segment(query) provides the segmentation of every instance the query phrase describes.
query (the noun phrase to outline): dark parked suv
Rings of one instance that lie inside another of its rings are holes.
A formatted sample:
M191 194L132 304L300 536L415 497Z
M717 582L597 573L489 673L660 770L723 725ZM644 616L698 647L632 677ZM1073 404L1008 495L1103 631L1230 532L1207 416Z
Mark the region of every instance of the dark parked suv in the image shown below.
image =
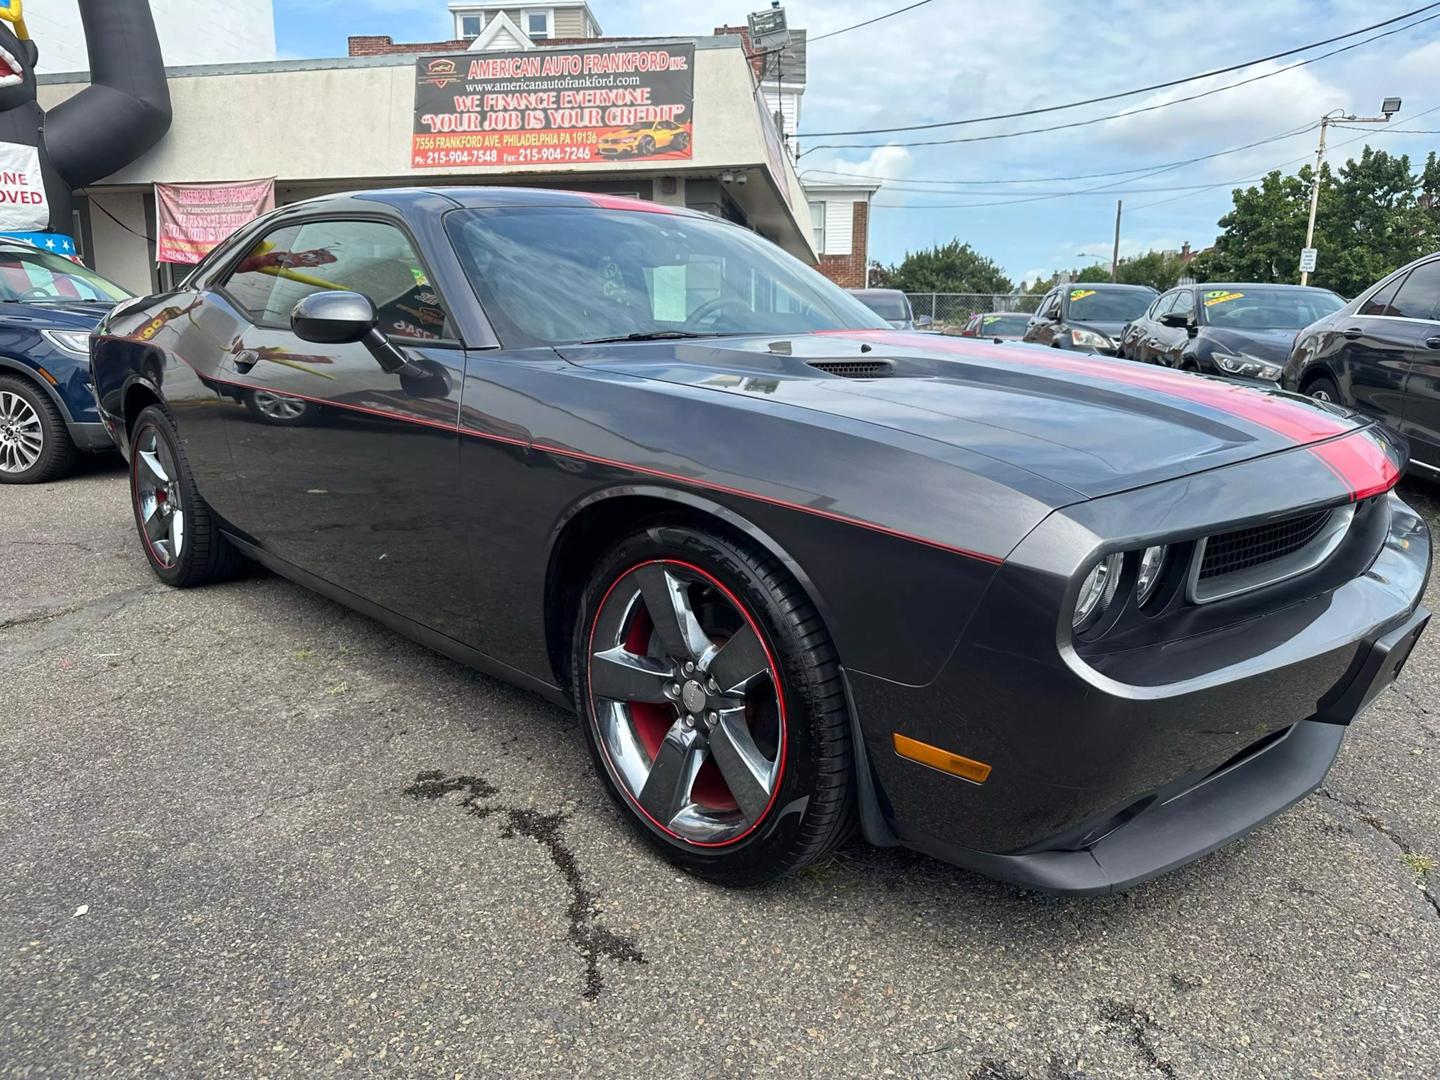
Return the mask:
M1186 370L1273 385L1278 379L1299 330L1340 309L1345 300L1329 290L1280 284L1208 283L1177 287L1160 296L1145 313L1127 326L1120 343L1122 355L1128 359Z
M1156 290L1147 286L1101 283L1075 283L1056 287L1045 295L1031 319L1023 340L1027 342L1112 356L1117 355L1120 335L1127 324L1141 315L1156 297Z
M79 451L113 450L113 442L99 418L91 386L88 339L93 326L115 305L130 294L78 263L17 240L0 240L0 483L33 483L57 479L71 468Z
M1281 379L1283 387L1350 406L1379 420L1408 438L1412 462L1440 476L1440 256L1439 252L1396 271L1332 315L1308 327L1297 338Z

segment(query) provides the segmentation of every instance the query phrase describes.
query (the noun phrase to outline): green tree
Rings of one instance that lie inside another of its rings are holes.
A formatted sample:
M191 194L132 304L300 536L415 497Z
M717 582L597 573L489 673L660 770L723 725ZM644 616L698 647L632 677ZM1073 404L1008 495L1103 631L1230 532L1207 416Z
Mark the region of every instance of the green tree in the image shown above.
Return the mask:
M1165 291L1175 286L1181 277L1189 272L1189 265L1177 252L1152 251L1141 255L1121 260L1118 266L1116 280L1121 283L1150 286L1160 291Z
M1078 271L1073 279L1077 282L1110 282L1110 266L1099 263L1095 263Z
M1320 199L1314 242L1320 256L1311 283L1352 297L1392 270L1434 249L1440 241L1440 167L1432 152L1420 174L1413 173L1408 155L1395 156L1366 147L1358 159L1349 159L1336 171L1325 165L1320 174ZM1314 172L1308 165L1292 176L1272 171L1258 186L1233 191L1233 208L1218 221L1222 231L1214 248L1196 259L1190 270L1198 279L1292 283L1299 281L1298 258L1304 244Z
M984 293L1008 294L1015 286L995 261L978 253L967 243L954 240L930 249L907 253L899 265L890 267L885 273L888 286L908 292Z

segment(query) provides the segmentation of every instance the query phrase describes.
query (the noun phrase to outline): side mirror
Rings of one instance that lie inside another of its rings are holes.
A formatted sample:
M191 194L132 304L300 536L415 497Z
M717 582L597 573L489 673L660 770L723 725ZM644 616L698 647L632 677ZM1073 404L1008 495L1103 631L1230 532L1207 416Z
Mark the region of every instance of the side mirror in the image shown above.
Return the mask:
M1189 327L1191 322L1191 318L1188 314L1174 313L1168 313L1160 316L1160 322L1167 327L1184 329Z
M918 328L930 327L934 324L934 320L931 315L923 314L914 318L914 325Z
M411 379L428 378L427 373L408 359L378 328L378 316L372 300L356 292L326 290L305 296L292 308L291 329L302 340L318 344L334 345L361 343L385 372Z
M320 291L303 297L294 307L291 317L291 329L303 341L321 344L346 344L360 342L377 326L378 316L372 300L362 294L348 291Z
M1062 310L1058 307L1047 316L1051 321L1058 322L1062 321L1063 315Z

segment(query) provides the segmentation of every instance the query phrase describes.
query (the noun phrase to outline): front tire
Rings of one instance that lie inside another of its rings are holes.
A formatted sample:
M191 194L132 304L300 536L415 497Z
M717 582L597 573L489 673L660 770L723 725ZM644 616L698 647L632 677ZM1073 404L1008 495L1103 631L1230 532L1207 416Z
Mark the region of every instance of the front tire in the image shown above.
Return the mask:
M74 468L79 452L70 436L63 417L44 391L25 379L11 376L0 377L0 483L17 484L43 483L62 478Z
M143 549L156 576L168 585L180 588L193 587L234 577L243 564L240 554L220 532L214 516L198 492L170 415L162 407L151 405L138 415L131 434L130 477L133 510Z
M744 542L710 529L658 523L623 539L603 558L583 595L574 636L574 695L591 754L607 789L633 827L664 857L695 875L732 886L759 883L790 873L841 843L854 826L853 758L844 688L835 650L809 599L776 559Z
M1317 400L1335 404L1344 404L1337 384L1330 377L1321 375L1306 383L1304 394Z

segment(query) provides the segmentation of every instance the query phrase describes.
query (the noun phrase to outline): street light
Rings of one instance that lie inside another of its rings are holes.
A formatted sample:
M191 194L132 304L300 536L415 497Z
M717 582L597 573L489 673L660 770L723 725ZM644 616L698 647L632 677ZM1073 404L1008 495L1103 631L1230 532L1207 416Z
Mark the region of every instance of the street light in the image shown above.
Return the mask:
M1388 123L1390 118L1400 110L1403 101L1398 97L1387 97L1382 101L1381 110L1382 115L1377 117L1362 117L1341 113L1339 109L1323 116L1320 122L1320 133L1314 172L1305 245L1305 249L1302 253L1301 286L1307 285L1310 272L1313 267L1313 242L1327 132L1330 125L1340 123L1353 124Z

